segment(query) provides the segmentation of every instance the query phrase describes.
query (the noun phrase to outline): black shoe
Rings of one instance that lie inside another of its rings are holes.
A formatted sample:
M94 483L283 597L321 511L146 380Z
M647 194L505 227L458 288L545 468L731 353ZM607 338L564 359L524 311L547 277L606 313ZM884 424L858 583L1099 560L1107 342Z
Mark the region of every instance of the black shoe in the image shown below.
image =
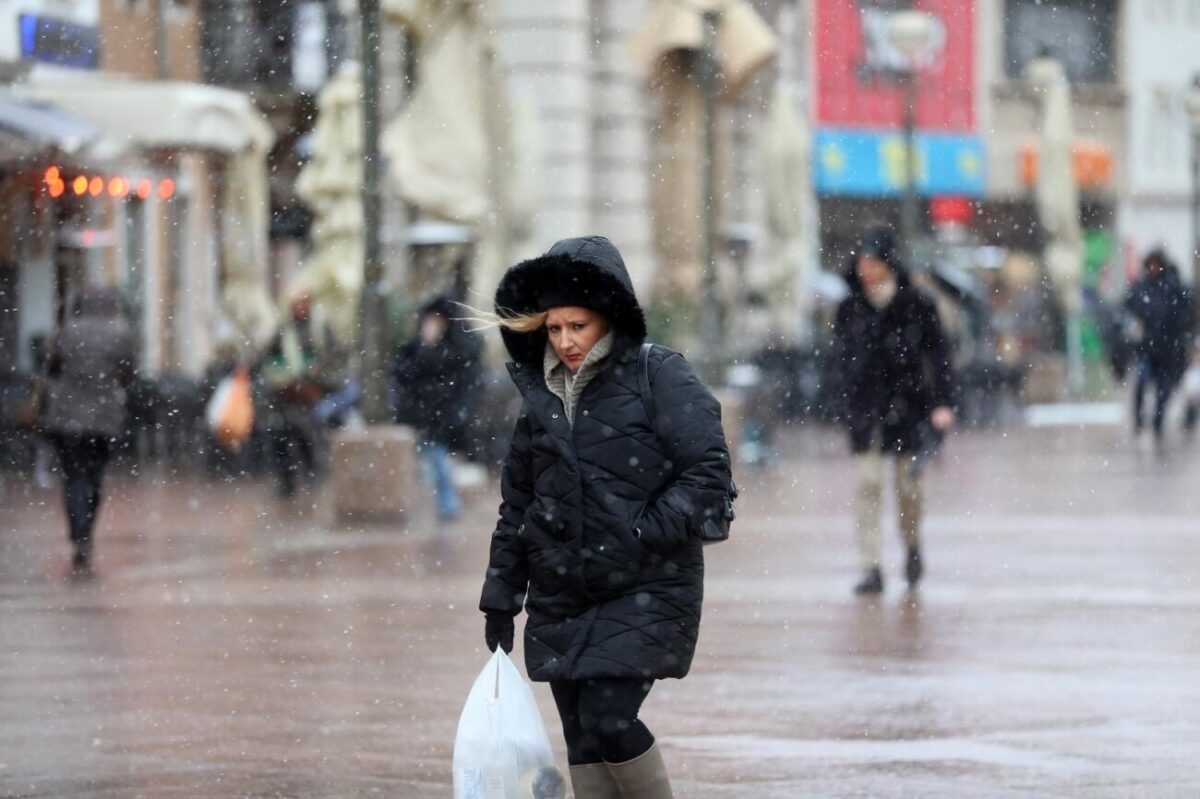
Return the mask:
M71 572L78 575L87 574L91 570L91 548L87 545L76 545L72 560L71 567Z
M867 569L859 583L855 586L854 591L856 595L877 595L883 592L883 580L881 570L877 567Z
M911 548L908 550L905 568L905 573L906 579L910 588L914 588L920 581L923 575L923 562L919 548Z

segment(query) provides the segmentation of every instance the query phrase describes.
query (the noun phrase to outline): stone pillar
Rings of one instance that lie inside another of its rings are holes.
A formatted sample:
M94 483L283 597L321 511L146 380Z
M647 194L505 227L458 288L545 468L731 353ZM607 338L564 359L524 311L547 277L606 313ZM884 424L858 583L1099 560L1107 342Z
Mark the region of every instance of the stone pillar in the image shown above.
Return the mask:
M336 433L332 441L331 478L337 519L343 521L392 523L412 517L415 503L421 495L417 488L418 476L415 433L409 427L382 425L360 430L343 430Z
M509 75L513 93L530 98L536 103L544 151L541 155L541 208L532 242L534 249L543 250L558 238L591 232L592 168L593 145L591 123L592 87L590 62L591 32L588 0L499 0L496 5L497 47L502 67Z
M645 18L650 6L649 0L595 0L592 21L593 58L592 65L592 132L593 146L591 156L592 192L590 206L593 230L611 238L620 247L643 304L650 300L655 267L655 257L649 197L650 154L648 136L650 108L641 77L634 68L628 52L628 41L634 29Z

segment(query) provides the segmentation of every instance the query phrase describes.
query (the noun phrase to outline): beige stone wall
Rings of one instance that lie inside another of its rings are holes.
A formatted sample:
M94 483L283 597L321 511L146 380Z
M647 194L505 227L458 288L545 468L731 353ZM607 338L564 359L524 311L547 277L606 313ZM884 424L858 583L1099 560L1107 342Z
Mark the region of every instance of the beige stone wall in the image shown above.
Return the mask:
M610 237L620 248L643 300L648 299L655 263L652 226L649 212L649 174L650 170L649 135L652 111L641 77L631 68L626 42L650 5L646 0L609 0L593 4L592 127L593 150L591 161L593 192L590 205L593 229Z
M598 233L609 236L621 249L640 292L647 293L654 268L647 183L649 167L648 134L650 108L640 77L634 73L625 49L629 32L642 20L649 0L499 0L496 7L498 51L515 94L535 103L539 117L541 149L539 184L542 210L535 226L534 247L542 249L563 236Z
M170 78L197 82L200 78L200 37L199 0L180 3L173 0L100 0L101 53L101 71L149 79L158 77L156 21L159 5L163 5L168 36Z
M496 5L497 45L501 62L509 75L513 92L534 102L538 111L542 148L539 182L542 210L535 227L534 246L541 249L563 236L589 231L592 190L591 161L592 142L590 112L592 97L590 4L585 0L502 0Z
M1038 119L1035 105L1020 83L1006 78L1004 71L1004 21L1002 4L977 0L978 127L986 150L988 197L1009 199L1027 196L1031 190L1020 181L1020 155L1022 144L1036 140ZM1126 158L1128 133L1126 98L1122 90L1115 86L1075 88L1073 96L1073 119L1078 137L1103 143L1113 155L1114 171L1112 184L1101 195L1110 202L1123 193L1127 185Z
M541 211L535 227L534 246L542 250L559 237L592 232L608 235L621 248L640 295L649 300L662 259L662 242L656 251L652 212L656 163L652 130L661 120L660 100L634 69L626 47L630 36L646 17L654 0L496 0L497 48L515 93L535 101L541 126ZM722 109L721 141L733 149L721 167L721 230L730 222L744 222L762 228L761 167L758 157L761 127L775 70L766 70L736 107ZM753 3L772 25L782 0L765 0ZM696 162L682 178L700 180L701 164ZM807 21L808 0L801 1L798 17Z

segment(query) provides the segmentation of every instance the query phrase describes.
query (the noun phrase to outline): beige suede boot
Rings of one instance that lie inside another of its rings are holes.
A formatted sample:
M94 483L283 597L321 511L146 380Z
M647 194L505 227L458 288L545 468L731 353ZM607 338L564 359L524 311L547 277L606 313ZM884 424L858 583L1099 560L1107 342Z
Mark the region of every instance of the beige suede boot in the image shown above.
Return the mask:
M609 764L610 772L620 790L620 796L626 799L673 799L673 794L662 756L655 743L643 754L632 760L617 764Z
M620 799L622 795L620 789L610 773L609 766L604 762L599 763L569 766L569 771L575 799Z

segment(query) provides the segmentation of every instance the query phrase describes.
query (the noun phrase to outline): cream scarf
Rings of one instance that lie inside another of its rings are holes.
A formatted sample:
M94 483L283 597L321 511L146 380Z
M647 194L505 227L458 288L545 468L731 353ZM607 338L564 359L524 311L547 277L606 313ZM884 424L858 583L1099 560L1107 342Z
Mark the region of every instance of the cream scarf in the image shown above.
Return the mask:
M545 348L543 365L546 384L550 391L561 399L568 423L572 428L578 400L587 384L598 374L603 365L603 361L611 354L614 342L614 332L610 331L597 341L584 359L576 373L572 375L569 369L559 359L552 345L548 341Z

